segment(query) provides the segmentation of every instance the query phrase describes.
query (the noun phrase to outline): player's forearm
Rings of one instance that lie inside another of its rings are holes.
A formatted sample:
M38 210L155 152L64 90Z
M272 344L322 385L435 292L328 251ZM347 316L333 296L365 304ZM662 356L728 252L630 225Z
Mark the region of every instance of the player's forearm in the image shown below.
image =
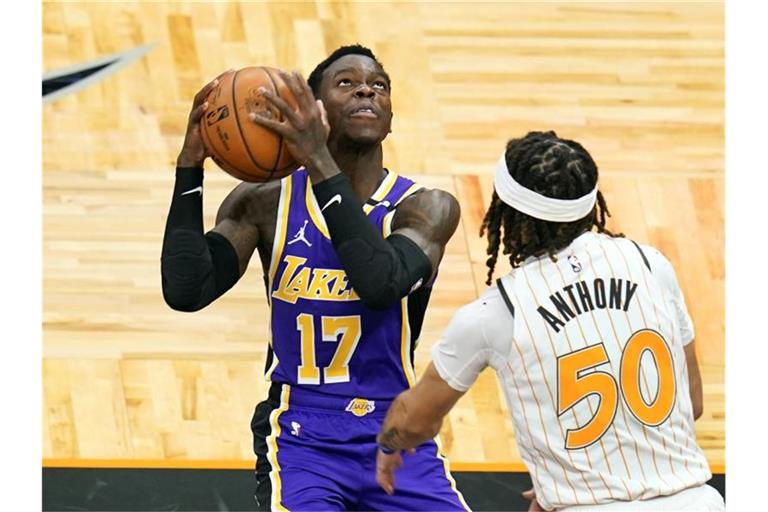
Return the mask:
M695 379L690 384L690 394L692 405L693 416L695 421L703 415L703 395L701 378L697 371Z
M431 418L419 413L409 406L410 390L400 394L390 406L381 430L377 437L378 445L388 451L408 450L416 447L426 441L433 438L438 434L442 424L442 418Z
M312 187L327 223L334 248L353 288L367 306L378 309L385 309L409 293L418 281L426 282L432 274L432 263L415 242L402 235L393 235L386 239L368 219L362 211L362 205L354 193L347 177L341 173Z
M695 345L695 341L692 341L687 344L684 347L688 377L689 391L689 395L691 400L694 420L698 419L703 413L703 389L701 376L696 354Z
M217 233L203 234L202 204L202 189L203 173L202 168L177 168L175 185L164 236L161 260L162 289L165 301L171 308L181 311L196 311L206 306L234 285L240 275L237 254L226 238Z

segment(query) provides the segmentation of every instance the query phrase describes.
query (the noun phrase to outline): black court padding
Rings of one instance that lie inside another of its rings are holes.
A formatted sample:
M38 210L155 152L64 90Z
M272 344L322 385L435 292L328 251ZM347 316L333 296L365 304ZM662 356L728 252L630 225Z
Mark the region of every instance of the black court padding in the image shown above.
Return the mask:
M44 511L102 510L107 511L255 511L255 503L253 499L254 477L252 471L241 470L157 469L122 469L42 468L42 502ZM478 472L453 472L454 477L467 502L474 511L496 511L527 510L527 503L519 494L530 487L530 476L525 473ZM714 475L709 483L725 497L725 475Z

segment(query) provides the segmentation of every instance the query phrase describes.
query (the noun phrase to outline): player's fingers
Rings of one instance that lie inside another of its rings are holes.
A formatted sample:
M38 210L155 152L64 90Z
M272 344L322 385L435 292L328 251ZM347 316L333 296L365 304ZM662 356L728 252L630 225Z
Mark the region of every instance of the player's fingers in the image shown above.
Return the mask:
M324 122L324 125L327 121L327 112L322 101L323 100L317 99L319 100L315 100L315 102L320 112L322 121Z
M274 131L280 135L284 136L288 135L289 130L287 126L281 122L270 119L262 115L250 111L249 115L249 119L253 122Z
M198 105L205 101L208 95L212 89L216 87L219 83L219 78L217 78L205 85L195 96L193 102L193 107Z
M296 78L301 89L306 97L314 100L314 93L310 87L307 81L298 71L294 71Z
M377 481L382 488L388 495L392 495L394 492L394 475L392 470L390 469L377 468L377 472L376 477Z
M281 70L279 72L282 79L293 95L296 100L300 110L306 112L310 112L314 107L314 97L308 87L304 89L301 84L305 81L301 74L296 70L289 74Z
M191 124L195 124L199 122L205 113L209 105L207 100L200 105L192 110L189 117L189 121Z
M300 127L300 120L296 112L281 98L265 88L261 87L259 91L267 101L269 103L275 107L281 114L283 118L287 120L296 127Z
M319 100L316 100L316 104L317 104L321 114L321 120L323 125L326 130L326 132L330 132L330 127L327 116L327 112L324 107L322 100L317 99Z
M309 85L307 81L299 71L294 71L295 81L301 93L301 95L305 102L307 108L314 108L315 98L314 94Z
M213 80L205 85L195 96L193 102L193 109L208 98L207 97L211 90L217 86L222 78L226 75L235 71L233 69L229 69L218 76Z
M195 108L201 104L207 97L208 93L212 90L212 88L219 84L218 79L216 79L211 82L205 85L195 96L193 100L193 108Z
M526 500L531 501L535 499L535 492L534 487L530 489L522 492L522 495Z

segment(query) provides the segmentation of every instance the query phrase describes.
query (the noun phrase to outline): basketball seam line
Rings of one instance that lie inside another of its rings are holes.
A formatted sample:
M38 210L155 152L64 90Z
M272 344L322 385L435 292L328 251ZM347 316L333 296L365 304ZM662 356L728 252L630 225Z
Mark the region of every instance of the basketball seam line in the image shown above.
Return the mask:
M251 152L243 132L239 119L239 115L237 106L236 95L236 88L235 88L237 77L240 71L237 71L234 76L232 82L232 102L235 112L235 117L237 128L246 151L253 164L260 169L264 169L256 160L251 153Z

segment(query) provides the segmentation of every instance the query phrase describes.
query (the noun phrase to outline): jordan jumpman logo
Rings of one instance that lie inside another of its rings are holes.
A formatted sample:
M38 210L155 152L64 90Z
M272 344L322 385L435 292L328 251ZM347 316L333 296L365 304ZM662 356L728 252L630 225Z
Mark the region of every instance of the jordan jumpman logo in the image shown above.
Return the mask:
M287 243L288 246L296 242L301 241L305 243L308 247L312 247L312 245L305 237L305 230L309 219L305 219L303 226L299 229L297 233L292 240Z

